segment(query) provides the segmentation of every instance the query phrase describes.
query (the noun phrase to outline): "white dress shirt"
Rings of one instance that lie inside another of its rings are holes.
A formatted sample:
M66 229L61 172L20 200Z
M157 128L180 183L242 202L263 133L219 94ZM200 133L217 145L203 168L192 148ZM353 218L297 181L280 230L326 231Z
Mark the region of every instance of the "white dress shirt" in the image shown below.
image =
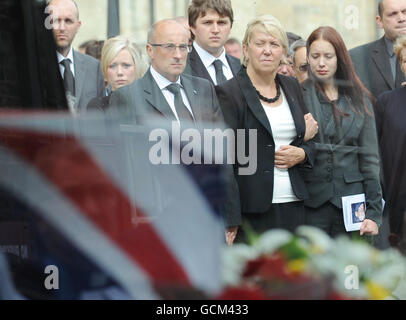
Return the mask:
M171 84L173 83L159 73L151 66L150 71L153 77L164 96L170 107L175 116L179 124L179 118L176 111L175 107L175 103L174 101L175 99L174 94L169 91L166 87ZM175 83L179 84L181 88L181 94L183 102L187 108L194 118L193 112L189 102L185 91L182 85L179 77L177 81Z
M57 50L57 55L58 63L62 78L64 77L64 72L65 68L61 63L63 60L68 59L71 61L70 66L73 76L75 76L74 67L73 48L71 47L69 52L67 56L65 57L60 53Z
M217 58L212 55L205 50L203 49L194 41L193 44L194 48L198 54L209 74L215 85L217 85L216 74L215 68L213 64L214 61L218 59L222 62L223 69L223 73L227 80L229 80L233 78L233 74L226 57L226 52L224 48L222 54Z

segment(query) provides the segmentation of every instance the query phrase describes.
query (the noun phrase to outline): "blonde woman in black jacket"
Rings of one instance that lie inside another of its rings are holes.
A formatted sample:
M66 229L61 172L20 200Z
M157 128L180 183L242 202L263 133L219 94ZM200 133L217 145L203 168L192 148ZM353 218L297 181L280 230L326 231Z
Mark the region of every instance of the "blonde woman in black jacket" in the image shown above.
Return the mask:
M250 143L256 144L257 150L256 155L257 167L254 173L242 176L240 169L248 165L237 162L234 166L235 177L238 183L243 222L248 222L255 232L259 233L275 227L293 231L299 226L305 223L305 216L303 200L308 198L307 188L298 170L299 166L312 166L314 155L314 145L310 142L305 142L306 126L304 115L307 111L297 79L276 74L284 54L287 52L288 42L287 37L278 20L266 14L249 22L243 42L244 65L234 78L216 87L217 94L227 125L235 131L241 130L245 132L245 150L250 150ZM313 122L313 132L310 136L314 135L317 130L317 124ZM244 240L242 231L238 231L238 240ZM248 137L255 132L256 137L253 141ZM241 151L241 146L237 144L237 152ZM237 233L238 225L232 230Z

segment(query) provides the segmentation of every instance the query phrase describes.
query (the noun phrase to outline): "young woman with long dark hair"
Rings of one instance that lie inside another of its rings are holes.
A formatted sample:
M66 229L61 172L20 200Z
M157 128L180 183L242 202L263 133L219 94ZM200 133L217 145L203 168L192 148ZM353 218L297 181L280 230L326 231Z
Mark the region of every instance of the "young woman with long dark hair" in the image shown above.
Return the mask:
M317 154L313 170L309 171L302 169L310 196L305 202L307 223L322 229L333 237L345 232L342 208L342 197L365 193L367 206L366 217L362 224L360 235L376 235L381 222L382 210L382 195L379 177L379 161L375 122L372 106L371 95L361 82L355 72L348 51L342 38L336 30L330 27L320 27L311 34L307 41L307 51L310 68L309 73L309 80L303 84L305 102L313 116L318 123L319 130L314 140L316 144Z

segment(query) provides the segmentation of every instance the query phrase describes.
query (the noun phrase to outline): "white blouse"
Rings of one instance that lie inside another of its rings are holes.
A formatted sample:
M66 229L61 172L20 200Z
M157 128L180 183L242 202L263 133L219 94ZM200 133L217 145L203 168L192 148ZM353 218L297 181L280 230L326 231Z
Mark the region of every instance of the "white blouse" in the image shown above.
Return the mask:
M281 146L285 146L290 144L293 141L297 134L293 118L285 95L281 87L281 94L283 101L281 105L277 107L272 107L262 104L263 107L269 121L275 144L275 151L279 150ZM274 174L273 203L285 203L289 202L300 201L295 195L293 191L288 171L288 169L279 169L275 167L274 170Z

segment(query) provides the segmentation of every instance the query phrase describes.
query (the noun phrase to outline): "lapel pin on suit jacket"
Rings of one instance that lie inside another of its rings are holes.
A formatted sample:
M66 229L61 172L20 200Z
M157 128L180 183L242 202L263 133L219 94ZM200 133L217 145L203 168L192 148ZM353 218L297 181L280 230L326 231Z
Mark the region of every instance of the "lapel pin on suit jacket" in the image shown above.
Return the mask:
M193 92L196 96L197 95L197 91L195 90L193 90Z

